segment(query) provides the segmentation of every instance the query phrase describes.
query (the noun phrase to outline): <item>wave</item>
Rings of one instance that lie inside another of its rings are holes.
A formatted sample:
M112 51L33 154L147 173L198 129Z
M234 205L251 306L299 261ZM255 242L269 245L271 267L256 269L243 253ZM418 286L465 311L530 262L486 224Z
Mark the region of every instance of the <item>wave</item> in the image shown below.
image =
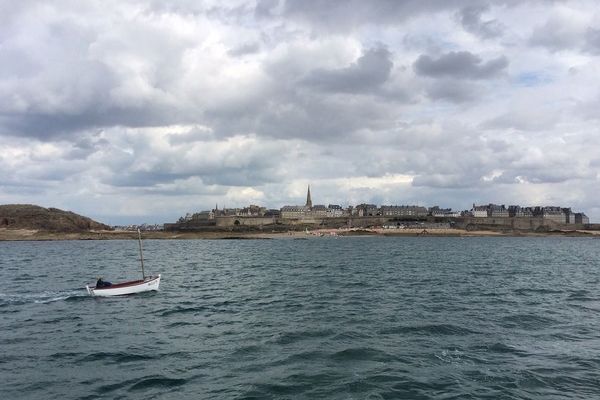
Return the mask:
M585 290L573 290L575 291L571 291L571 292L567 298L567 300L574 301L593 301L598 299L589 296L589 291Z
M281 334L275 339L275 343L285 345L290 344L301 341L314 338L319 338L328 336L332 335L335 331L328 329L322 329L324 330L302 331L295 331L285 332Z
M155 359L159 357L158 355L152 355L138 354L123 352L99 352L95 353L89 354L79 359L78 362L85 362L106 361L112 363L120 363L140 361L145 361Z
M241 399L257 399L274 398L279 398L284 395L291 396L297 396L313 388L313 384L306 382L308 383L292 383L288 384L284 383L256 383L252 385L252 389L238 398Z
M518 295L524 295L526 296L538 294L560 294L564 292L561 290L554 289L540 288L518 288L513 290L514 293Z
M525 357L529 354L522 350L517 348L500 342L497 342L489 345L477 346L473 347L473 349L478 350L482 350L486 352L502 354L510 354L521 357Z
M87 297L87 293L85 289L78 289L72 290L56 291L44 291L36 293L12 294L8 294L0 293L0 308L8 306L31 304L46 304L58 301L79 299Z
M379 361L387 361L390 359L390 355L380 350L375 349L368 347L358 347L356 348L348 348L334 353L330 356L333 360L340 361L356 361L360 360L362 361L366 360Z
M473 365L473 360L466 356L465 353L460 350L455 348L451 350L444 349L439 353L434 353L434 356L438 359L446 363L457 364L467 363Z
M18 275L13 278L14 281L30 281L34 280L35 276L31 275L27 273L23 273L23 274Z
M551 318L538 315L534 314L516 314L514 315L506 316L501 319L505 326L513 328L515 327L524 329L529 330L539 329L543 327L548 327L559 322Z
M425 325L402 326L390 327L379 330L379 334L412 334L435 335L464 335L477 334L478 332L462 327L451 324L423 324Z
M127 391L137 391L146 389L159 387L164 388L169 388L184 385L189 380L181 378L170 378L160 375L143 378L139 380L130 387Z
M200 322L191 322L183 321L179 321L167 325L166 327L169 328L176 328L186 326L194 326L199 325L202 323Z
M167 316L179 314L183 314L194 313L201 311L207 310L207 308L203 306L199 306L195 307L177 307L173 309L163 311L160 315L164 317Z
M58 353L54 353L49 356L48 355L48 359L54 360L67 359L72 359L76 357L80 357L82 353L76 352L56 352Z

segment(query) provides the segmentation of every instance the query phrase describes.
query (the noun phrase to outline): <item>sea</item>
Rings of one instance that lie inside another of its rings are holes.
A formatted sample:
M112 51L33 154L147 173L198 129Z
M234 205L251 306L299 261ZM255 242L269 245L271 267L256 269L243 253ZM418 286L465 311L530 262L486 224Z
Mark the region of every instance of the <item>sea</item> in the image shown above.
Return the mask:
M160 291L114 298L88 297L84 286L100 276L111 282L139 278L137 241L90 241L0 242L0 399L19 399L591 399L600 398L600 240L589 238L544 237L315 237L266 240L144 240L145 270L162 274Z

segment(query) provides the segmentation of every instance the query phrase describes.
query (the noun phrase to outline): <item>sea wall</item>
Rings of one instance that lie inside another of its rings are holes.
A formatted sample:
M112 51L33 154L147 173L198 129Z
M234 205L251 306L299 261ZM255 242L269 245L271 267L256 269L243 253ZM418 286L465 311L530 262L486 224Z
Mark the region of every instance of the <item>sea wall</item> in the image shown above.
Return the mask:
M484 230L488 229L493 230L530 231L570 230L583 229L584 224L560 224L550 220L539 217L491 217L485 218L477 217L463 217L454 219L456 228L471 230Z
M568 230L585 229L600 229L600 224L559 224L553 221L539 217L524 218L510 217L493 217L485 218L465 217L453 218L427 217L388 217L376 216L362 217L310 218L287 219L271 217L258 217L224 216L213 219L208 219L169 224L165 224L165 231L194 231L227 230L231 231L260 230L266 229L279 231L284 230L302 230L306 228L366 228L399 225L408 225L422 223L446 223L455 228L470 230L533 231Z
M273 225L277 223L276 218L272 217L250 217L228 216L214 218L217 227L221 228L226 227L244 226L251 227L259 227L269 225Z

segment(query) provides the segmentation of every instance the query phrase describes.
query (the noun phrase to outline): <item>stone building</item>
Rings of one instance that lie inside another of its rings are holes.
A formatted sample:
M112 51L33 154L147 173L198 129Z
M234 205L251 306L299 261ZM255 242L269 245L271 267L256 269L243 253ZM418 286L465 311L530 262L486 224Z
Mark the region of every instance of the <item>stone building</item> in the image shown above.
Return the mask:
M309 216L314 217L323 217L321 218L327 217L328 208L324 205L315 205L310 209L309 213Z
M585 213L575 213L575 222L579 224L590 224L589 219L586 215Z
M564 212L561 207L551 206L546 207L541 207L541 215L543 219L557 223L562 224L566 223L566 216Z
M487 218L488 216L488 207L484 205L485 206L476 206L474 203L471 211L474 217L479 218Z
M428 212L425 207L411 205L391 206L382 205L380 209L379 215L389 217L418 217L427 216Z
M509 217L522 218L532 217L534 216L533 209L530 207L522 207L518 205L512 205L508 207L508 209Z
M327 216L331 218L341 217L344 216L344 211L342 207L338 205L335 205L329 204L327 208Z
M378 210L377 206L373 204L366 204L362 203L364 204L360 204L355 207L355 214L360 217L369 216L377 216L379 211Z
M472 211L474 217L484 218L491 217L509 217L509 210L503 205L498 205L490 203L491 204L480 206L476 206L474 203Z
M281 218L288 219L298 219L306 217L310 217L313 209L312 201L311 197L310 186L308 186L307 193L306 202L304 206L293 205L289 205L283 206L280 210L281 214ZM325 209L326 214L326 207L324 206L318 206L317 213L321 214L321 207Z
M488 216L491 217L508 217L509 213L505 206L506 205L502 205L490 204L488 207Z
M461 212L459 211L454 211L453 212L451 208L441 208L438 206L433 206L428 209L428 214L434 217L456 218L461 216Z
M306 206L283 206L280 210L280 212L281 218L288 219L296 219L304 217L309 210Z

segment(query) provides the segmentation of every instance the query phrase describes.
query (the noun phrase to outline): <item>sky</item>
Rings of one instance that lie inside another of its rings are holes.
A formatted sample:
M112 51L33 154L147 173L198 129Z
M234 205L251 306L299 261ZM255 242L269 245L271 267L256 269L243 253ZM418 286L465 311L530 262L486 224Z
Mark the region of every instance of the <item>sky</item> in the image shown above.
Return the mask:
M452 0L438 1L356 0L160 1L88 0L22 1L0 0L0 204L25 203L70 210L109 224L172 222L187 212L255 204L271 208L304 203L309 183L314 204L436 205L461 210L488 203L571 207L588 215L593 222L600 221L600 4L593 0Z

